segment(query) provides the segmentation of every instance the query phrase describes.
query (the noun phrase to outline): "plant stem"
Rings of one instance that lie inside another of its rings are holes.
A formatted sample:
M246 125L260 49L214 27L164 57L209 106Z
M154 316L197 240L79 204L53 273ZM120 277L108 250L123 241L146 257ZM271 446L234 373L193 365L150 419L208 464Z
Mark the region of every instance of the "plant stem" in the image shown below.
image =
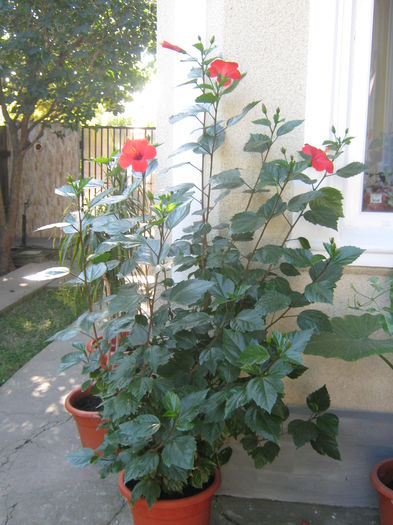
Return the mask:
M82 192L78 186L77 204L78 220L78 233L80 241L81 249L81 259L82 269L84 277L84 287L87 295L88 305L89 312L93 313L93 303L91 295L91 290L90 285L87 278L86 263L86 254L85 250L83 233L82 222L82 213L81 204ZM95 322L93 322L92 325L95 341L100 354L101 359L103 359L103 354L99 340Z
M216 141L217 133L217 122L219 99L214 105L213 136L210 155L210 161L208 182L211 179L213 171L214 150ZM211 185L207 183L208 187L206 212L204 212L203 217L203 221L206 226L208 224L210 209L211 189ZM201 262L202 269L205 265L205 260L207 244L207 236L208 234L205 228L202 245Z

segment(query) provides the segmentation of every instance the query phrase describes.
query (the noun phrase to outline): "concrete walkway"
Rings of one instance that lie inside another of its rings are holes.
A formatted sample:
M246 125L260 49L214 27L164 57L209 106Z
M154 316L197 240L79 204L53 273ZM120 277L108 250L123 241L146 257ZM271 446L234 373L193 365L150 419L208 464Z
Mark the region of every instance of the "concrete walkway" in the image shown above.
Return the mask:
M48 268L57 265L52 261L44 261L46 262L34 263L30 263L6 275L0 276L0 313L4 312L21 302L27 297L35 293L48 284L48 281L33 281L26 279L26 276L32 275L42 271Z
M70 343L54 342L35 357L0 388L0 525L131 525L132 521L128 507L118 492L116 479L112 477L102 480L93 466L79 470L67 462L66 455L80 447L76 429L72 419L65 411L63 405L65 396L75 386L82 382L76 367L58 376L56 374L62 355L72 350ZM308 525L378 525L378 513L376 509L361 508L349 509L297 503L287 503L220 496L214 501L211 525L301 525L304 519Z

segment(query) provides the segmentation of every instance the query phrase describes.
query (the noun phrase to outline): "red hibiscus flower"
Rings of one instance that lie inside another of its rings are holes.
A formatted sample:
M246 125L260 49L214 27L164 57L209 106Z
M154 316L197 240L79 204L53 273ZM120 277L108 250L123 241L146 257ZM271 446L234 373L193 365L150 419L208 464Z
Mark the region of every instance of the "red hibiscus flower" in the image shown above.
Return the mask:
M311 161L312 167L318 171L326 171L329 173L333 173L334 168L333 163L326 155L326 153L320 149L314 147L306 143L302 150L302 152L306 154L311 156Z
M309 523L304 520L303 519L301 525L309 525L307 524Z
M185 50L176 45L174 45L166 41L161 42L161 44L162 47L168 49L181 53L185 54L186 52Z
M119 165L124 169L128 168L131 165L134 171L139 172L145 172L148 166L148 162L146 161L153 159L156 155L156 148L148 143L147 139L140 139L136 140L127 140L123 146L121 155L119 159Z
M209 65L208 71L211 77L218 77L219 82L225 81L224 86L228 86L233 80L241 80L242 76L238 69L238 63L234 62L227 62L220 59L216 59Z

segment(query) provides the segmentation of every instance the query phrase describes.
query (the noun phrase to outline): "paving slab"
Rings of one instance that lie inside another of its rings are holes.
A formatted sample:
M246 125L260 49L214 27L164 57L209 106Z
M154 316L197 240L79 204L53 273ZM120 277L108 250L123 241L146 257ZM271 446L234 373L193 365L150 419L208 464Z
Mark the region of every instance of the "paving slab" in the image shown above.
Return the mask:
M44 261L46 262L34 263L30 263L7 274L0 277L0 313L3 313L22 301L27 297L35 293L48 284L48 281L31 281L26 279L27 276L37 273L55 265L53 261Z

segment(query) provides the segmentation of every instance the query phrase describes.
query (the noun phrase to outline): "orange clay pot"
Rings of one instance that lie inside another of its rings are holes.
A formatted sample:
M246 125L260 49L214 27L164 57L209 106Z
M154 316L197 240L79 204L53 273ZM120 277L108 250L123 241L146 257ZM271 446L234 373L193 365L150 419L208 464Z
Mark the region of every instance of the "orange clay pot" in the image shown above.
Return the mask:
M212 500L221 483L221 473L217 471L215 477L214 482L204 491L194 496L172 500L159 500L149 509L144 499L139 499L131 508L134 525L209 525ZM130 505L131 493L124 483L124 470L119 474L118 483L121 494L126 498Z
M84 392L78 387L69 393L65 401L65 405L66 411L70 413L74 418L80 437L82 447L96 449L100 446L104 439L106 432L105 428L96 429L102 422L101 414L97 411L92 412L80 410L74 407L74 406L80 399L89 395L90 391L88 390Z
M372 484L379 494L379 501L380 523L382 525L393 525L393 491L384 484L393 482L393 458L392 458L379 462L371 472L370 478Z
M100 357L101 369L106 370L107 368L108 363L109 359L109 353L111 356L114 352L116 347L116 340L114 339L115 340L111 340L111 348L110 352L107 353ZM96 345L97 342L103 339L103 336L98 336L98 340L91 340L87 343L86 348L86 349L89 354L99 350L98 349Z
M109 367L107 366L111 356L113 355L116 349L116 337L111 340L111 345L110 352L105 353L100 359L101 367L104 371ZM96 343L103 339L103 335L98 336L97 340L91 339L86 345L86 350L89 354L98 350ZM124 337L130 332L126 331L120 333L120 337Z

